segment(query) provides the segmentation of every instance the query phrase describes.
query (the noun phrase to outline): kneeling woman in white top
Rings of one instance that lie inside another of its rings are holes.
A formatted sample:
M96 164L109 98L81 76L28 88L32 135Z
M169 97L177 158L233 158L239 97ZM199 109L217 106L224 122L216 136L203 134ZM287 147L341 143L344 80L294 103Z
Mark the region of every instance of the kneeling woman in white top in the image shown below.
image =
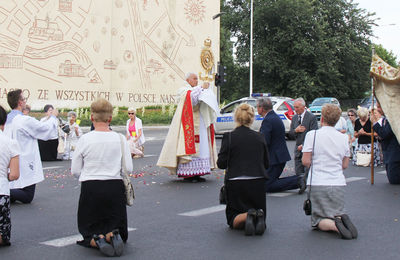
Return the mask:
M128 109L128 113L129 119L127 120L126 127L126 137L128 141L132 157L143 157L144 153L143 152L144 148L143 145L145 142L145 138L143 133L142 122L136 115L136 109L135 109L131 107L129 108Z
M5 121L6 123L7 114L3 107L0 106L0 246L6 246L10 245L11 226L10 213L10 194L9 181L15 180L19 178L19 151L18 144L16 141L9 138L3 134L4 127Z
M125 166L129 173L132 171L132 162L128 145L124 137L121 143L121 135L110 130L109 125L112 119L113 107L106 99L99 99L91 104L91 119L94 125L95 130L83 135L78 142L72 160L71 172L78 177L81 184L81 191L78 209L78 228L84 239L77 243L84 246L99 248L102 253L108 256L121 255L123 250L123 243L128 239L126 202L124 185L121 174L122 158L121 149L121 145L123 145L125 159Z
M306 136L302 151L303 153L302 162L304 166L311 167L308 175L307 184L310 189L310 196L312 204L312 213L311 218L312 226L323 231L334 231L339 233L343 239L351 239L357 237L357 230L352 223L348 215L344 214L344 188L347 184L343 173L343 169L347 168L349 163L350 151L348 143L348 136L337 131L334 126L340 118L341 112L340 108L332 104L327 104L322 107L321 128L315 131L309 131Z

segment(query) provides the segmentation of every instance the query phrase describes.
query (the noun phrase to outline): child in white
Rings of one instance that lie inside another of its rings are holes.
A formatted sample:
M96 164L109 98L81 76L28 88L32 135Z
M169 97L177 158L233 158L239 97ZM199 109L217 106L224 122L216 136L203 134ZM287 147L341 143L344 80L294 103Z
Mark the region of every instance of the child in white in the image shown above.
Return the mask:
M65 160L70 160L72 157L79 139L82 135L82 131L79 126L76 122L76 114L74 111L70 111L69 113L68 111L68 120L70 132L69 133L65 133L65 142L63 158Z

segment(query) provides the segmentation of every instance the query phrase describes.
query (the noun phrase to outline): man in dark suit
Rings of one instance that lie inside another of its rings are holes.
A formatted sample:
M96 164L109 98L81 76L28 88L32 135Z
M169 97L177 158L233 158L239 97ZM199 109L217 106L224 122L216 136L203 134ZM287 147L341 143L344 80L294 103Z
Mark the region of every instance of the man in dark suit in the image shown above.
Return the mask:
M381 107L379 102L377 102L377 110L382 116L381 121L375 113L372 113L371 117L371 121L374 123L373 128L378 135L381 139L382 150L383 152L383 157L386 168L387 176L390 184L400 184L400 146L398 141L392 130L388 120L384 117L384 113Z
M297 98L294 102L294 108L296 113L293 117L291 122L289 135L293 138L295 138L296 142L294 154L295 158L295 169L296 175L306 175L306 169L302 163L302 149L305 137L308 131L318 129L318 125L316 117L305 109L305 102L303 98Z
M267 144L269 157L269 166L267 170L267 174L269 178L266 182L266 192L277 192L300 188L301 192L299 193L303 193L306 187L305 183L301 179L300 181L301 176L292 176L280 178L287 161L292 160L286 145L284 124L280 118L273 110L272 101L268 98L262 98L257 100L257 112L264 118L261 126L260 131L264 136Z

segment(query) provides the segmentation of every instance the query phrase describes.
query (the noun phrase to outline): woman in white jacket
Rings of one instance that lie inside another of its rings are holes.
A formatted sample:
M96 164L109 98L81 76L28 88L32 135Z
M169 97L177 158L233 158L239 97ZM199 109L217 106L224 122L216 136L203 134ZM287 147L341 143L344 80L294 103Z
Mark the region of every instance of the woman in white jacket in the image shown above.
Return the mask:
M112 119L112 113L113 109L111 103L104 99L99 99L91 104L91 119L94 124L95 130L83 135L79 140L73 155L71 167L71 172L78 177L81 184L81 190L78 209L78 228L84 239L78 242L80 245L97 248L104 254L108 256L121 256L124 247L123 243L128 239L127 218L125 190L121 174L122 160L122 156L124 156L125 167L129 173L132 171L132 164L127 143L123 136L110 130L109 125Z
M126 137L128 141L132 157L143 157L144 153L143 152L144 148L143 145L145 142L145 138L143 132L142 123L141 119L137 118L136 115L136 109L129 107L128 110L129 119L127 120L126 127Z

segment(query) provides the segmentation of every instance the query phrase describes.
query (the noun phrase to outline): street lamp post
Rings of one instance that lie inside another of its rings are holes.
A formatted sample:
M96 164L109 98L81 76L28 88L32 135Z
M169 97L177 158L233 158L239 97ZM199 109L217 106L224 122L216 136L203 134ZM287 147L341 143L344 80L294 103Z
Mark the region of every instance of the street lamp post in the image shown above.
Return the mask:
M250 81L249 89L250 95L248 96L251 96L253 92L253 0L251 0L250 13L250 64Z

